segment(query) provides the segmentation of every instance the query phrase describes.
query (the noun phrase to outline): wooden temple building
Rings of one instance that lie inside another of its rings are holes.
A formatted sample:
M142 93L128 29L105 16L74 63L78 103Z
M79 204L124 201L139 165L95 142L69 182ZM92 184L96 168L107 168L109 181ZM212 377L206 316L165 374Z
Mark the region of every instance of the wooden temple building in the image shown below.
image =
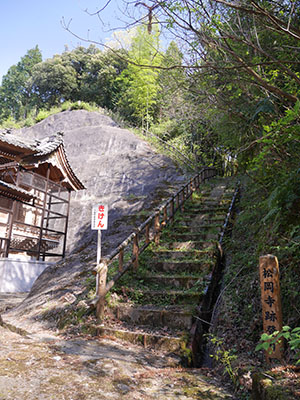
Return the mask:
M0 258L12 258L21 257L30 260L44 260L48 257L65 257L71 191L84 189L83 185L75 175L68 161L63 142L63 137L61 133L41 140L31 140L8 133L0 133Z

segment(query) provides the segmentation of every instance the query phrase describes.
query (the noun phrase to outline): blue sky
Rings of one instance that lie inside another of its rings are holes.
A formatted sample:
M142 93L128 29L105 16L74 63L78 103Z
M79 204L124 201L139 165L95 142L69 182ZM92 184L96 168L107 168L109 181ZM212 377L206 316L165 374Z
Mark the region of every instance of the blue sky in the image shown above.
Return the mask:
M84 10L87 9L91 12L95 12L100 7L104 5L107 0L53 0L49 1L41 0L0 0L0 52L1 56L0 67L0 81L9 68L11 66L19 61L21 57L25 55L28 50L38 45L42 53L43 59L50 58L55 54L62 53L67 45L70 51L79 45L84 45L84 42L73 36L62 27L61 22L63 17L67 23L72 19L71 26L72 31L84 38L90 38L97 41L104 41L110 37L111 33L103 25L98 18L89 16ZM122 22L117 19L117 15L121 16L118 5L122 0L112 0L111 4L103 13L103 21L107 24L111 24L115 26L121 26Z

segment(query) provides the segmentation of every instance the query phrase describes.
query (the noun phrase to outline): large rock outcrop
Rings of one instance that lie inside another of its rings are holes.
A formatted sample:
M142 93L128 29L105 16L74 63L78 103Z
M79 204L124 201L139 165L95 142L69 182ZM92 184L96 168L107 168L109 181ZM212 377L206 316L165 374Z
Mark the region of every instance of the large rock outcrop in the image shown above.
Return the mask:
M109 226L107 231L103 231L103 254L107 254L128 236L137 225L146 219L145 210L152 211L154 206L158 204L181 184L185 178L169 158L157 153L143 140L128 130L122 129L108 117L99 113L76 110L53 115L32 127L22 129L15 133L31 138L41 139L59 131L64 133L64 139L67 156L74 171L87 189L72 195L68 240L69 255L63 261L46 269L36 281L27 299L7 317L19 322L24 316L28 322L41 317L45 309L53 309L55 316L59 309L64 307L66 297L73 299L85 291L86 278L91 277L91 270L96 260L96 249L97 233L90 228L92 206L100 201L109 204Z
M144 141L128 130L119 128L115 122L109 117L96 112L78 111L68 111L53 115L32 127L22 129L18 133L27 137L38 139L54 134L59 131L64 133L64 140L68 158L74 171L87 189L73 194L72 198L68 238L68 249L72 250L94 242L96 234L90 228L92 206L100 201L109 204L109 229L104 234L104 244L106 252L114 247L130 230L135 219L129 216L135 216L144 208L149 209L154 199L160 197L182 178L171 160L157 153ZM126 217L122 224L121 219ZM127 222L131 220L131 224Z

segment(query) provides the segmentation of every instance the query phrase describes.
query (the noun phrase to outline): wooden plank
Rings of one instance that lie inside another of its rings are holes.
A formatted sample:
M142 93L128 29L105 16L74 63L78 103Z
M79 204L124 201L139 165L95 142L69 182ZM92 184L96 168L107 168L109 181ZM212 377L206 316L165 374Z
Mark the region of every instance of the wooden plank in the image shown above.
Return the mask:
M263 327L264 332L270 335L274 332L282 330L282 311L280 293L279 268L277 257L270 255L266 255L259 258L259 268L261 288L261 301L262 305ZM273 349L272 354L266 353L266 357L267 361L274 359L282 360L283 342L273 345Z

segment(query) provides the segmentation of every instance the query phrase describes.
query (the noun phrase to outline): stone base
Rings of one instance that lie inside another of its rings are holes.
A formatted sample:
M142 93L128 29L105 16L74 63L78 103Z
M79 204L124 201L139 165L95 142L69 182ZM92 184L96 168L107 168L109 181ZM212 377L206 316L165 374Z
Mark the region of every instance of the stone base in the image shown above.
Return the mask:
M49 266L55 264L52 262L47 262L35 260L14 259L8 258L0 258L0 292L12 293L23 292L29 292L34 282L39 275Z

